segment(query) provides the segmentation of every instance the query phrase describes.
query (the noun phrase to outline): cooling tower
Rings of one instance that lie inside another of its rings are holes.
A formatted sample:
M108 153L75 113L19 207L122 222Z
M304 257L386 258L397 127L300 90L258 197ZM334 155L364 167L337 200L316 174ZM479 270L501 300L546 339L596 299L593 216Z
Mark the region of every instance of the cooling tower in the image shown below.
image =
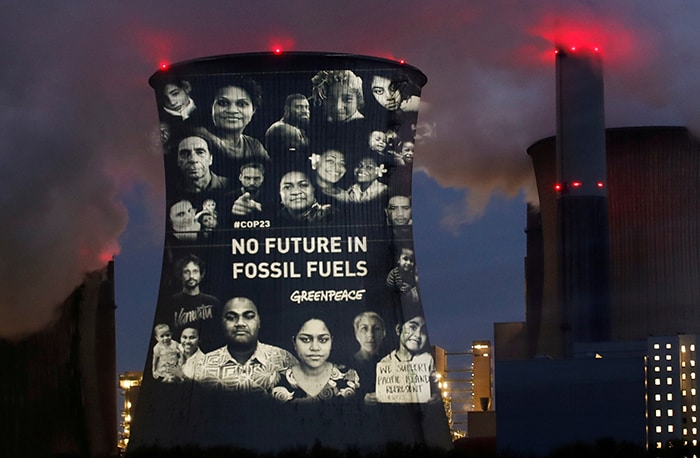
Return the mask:
M156 93L163 144L166 179L167 216L162 276L147 360L129 447L197 445L203 447L228 446L258 451L275 451L318 444L338 449L382 447L392 442L449 447L450 438L425 325L412 239L411 178L419 96L427 78L417 69L395 61L341 54L269 53L224 56L174 64L155 73L149 81Z
M644 340L650 335L696 334L700 331L700 286L697 281L700 270L700 197L696 191L700 186L700 145L697 138L684 127L631 127L606 130L606 151L610 254L610 341ZM559 194L551 187L556 181L556 141L553 137L538 141L528 149L535 169L540 205L542 259L528 255L538 266L531 265L533 272L541 272L528 280L527 289L535 291L542 287L541 297L529 299L528 316L540 317L539 322L528 320L533 340L537 341L535 353L555 354L561 321L558 313L559 239L561 235L556 211ZM528 231L528 237L538 237L537 231Z

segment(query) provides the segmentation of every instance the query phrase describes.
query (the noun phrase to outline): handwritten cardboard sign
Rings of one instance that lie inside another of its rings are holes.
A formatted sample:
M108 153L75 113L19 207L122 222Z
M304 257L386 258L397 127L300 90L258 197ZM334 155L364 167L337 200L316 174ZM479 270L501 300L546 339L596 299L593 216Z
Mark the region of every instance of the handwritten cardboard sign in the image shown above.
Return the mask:
M427 403L431 395L430 388L430 365L425 362L402 362L394 360L380 362L377 364L376 387L376 392L377 400L381 403Z

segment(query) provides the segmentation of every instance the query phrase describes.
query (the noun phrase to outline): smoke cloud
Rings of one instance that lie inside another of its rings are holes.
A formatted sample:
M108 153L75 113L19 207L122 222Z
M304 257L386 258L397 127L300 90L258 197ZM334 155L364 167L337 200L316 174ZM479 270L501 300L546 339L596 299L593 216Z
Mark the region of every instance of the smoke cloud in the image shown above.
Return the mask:
M492 195L536 199L527 147L538 139L554 134L554 43L601 46L606 78L607 126L662 124L700 128L700 110L694 100L700 56L696 23L700 7L696 2L614 1L406 1L305 2L244 2L214 1L194 4L186 1L121 2L108 4L90 2L44 3L40 8L13 1L4 3L1 25L0 122L2 185L0 203L5 219L0 246L0 337L20 338L50 323L54 308L81 282L85 273L100 267L119 250L118 240L129 220L124 196L137 194L154 206L154 214L162 215L162 162L153 136L157 119L152 91L145 82L159 64L210 55L269 50L278 45L286 50L347 52L405 59L429 75L420 113L422 134L416 166L443 186L466 190L464 205L446 208L443 226L454 232L483 214ZM156 231L143 237L161 237Z

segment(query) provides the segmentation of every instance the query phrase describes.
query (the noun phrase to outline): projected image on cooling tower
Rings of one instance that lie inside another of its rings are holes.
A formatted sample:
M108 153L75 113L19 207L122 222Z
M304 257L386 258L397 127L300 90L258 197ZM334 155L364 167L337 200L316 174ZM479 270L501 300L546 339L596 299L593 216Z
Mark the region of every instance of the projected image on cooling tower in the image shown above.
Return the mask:
M411 179L419 96L426 77L416 69L390 61L353 56L292 53L227 56L176 64L151 76L158 106L166 176L166 231L161 283L140 397L134 417L131 446L229 445L262 451L319 443L336 447L373 446L395 441L448 445L449 435L424 319L412 236Z

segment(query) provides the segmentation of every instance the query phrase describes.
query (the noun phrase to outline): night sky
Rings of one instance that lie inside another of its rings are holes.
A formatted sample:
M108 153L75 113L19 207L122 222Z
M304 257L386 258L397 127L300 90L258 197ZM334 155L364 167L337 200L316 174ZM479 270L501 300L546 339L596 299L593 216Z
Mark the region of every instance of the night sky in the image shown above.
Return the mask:
M697 132L700 127L700 105L695 96L700 88L700 2L692 1L409 1L264 1L34 2L5 0L0 19L0 137L3 141L0 207L5 216L0 247L0 337L18 339L40 329L51 321L54 308L79 284L85 272L101 267L114 254L116 274L118 372L142 369L148 347L161 266L164 212L164 188L155 99L146 79L162 64L212 55L273 50L346 52L406 60L429 76L422 94L419 122L428 134L417 148L414 182L414 232L422 298L432 343L454 351L464 350L475 339L492 339L493 322L524 320L525 201L535 201L533 173L525 149L537 140L554 134L554 44L600 47L604 59L607 126L686 125Z

